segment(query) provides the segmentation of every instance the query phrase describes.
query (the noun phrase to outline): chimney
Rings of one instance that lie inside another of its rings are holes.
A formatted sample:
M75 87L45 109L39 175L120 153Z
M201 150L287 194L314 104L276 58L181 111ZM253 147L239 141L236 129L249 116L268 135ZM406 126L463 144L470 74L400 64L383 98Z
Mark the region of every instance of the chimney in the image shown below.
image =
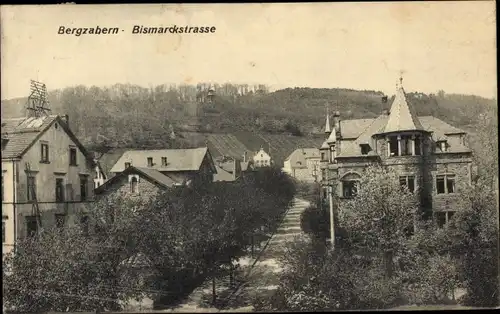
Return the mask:
M335 130L338 132L340 131L340 113L339 111L335 111L333 117L333 122Z

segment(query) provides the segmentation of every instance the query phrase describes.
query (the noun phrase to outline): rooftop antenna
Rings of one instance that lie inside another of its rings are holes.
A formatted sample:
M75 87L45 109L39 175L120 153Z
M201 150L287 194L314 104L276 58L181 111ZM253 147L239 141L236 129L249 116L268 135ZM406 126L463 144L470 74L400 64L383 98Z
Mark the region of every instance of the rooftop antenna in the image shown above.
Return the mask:
M49 107L49 103L47 97L47 90L45 84L31 79L30 84L30 94L28 98L26 107L27 111L27 116L30 117L36 117L36 118L40 117L47 116L51 110Z

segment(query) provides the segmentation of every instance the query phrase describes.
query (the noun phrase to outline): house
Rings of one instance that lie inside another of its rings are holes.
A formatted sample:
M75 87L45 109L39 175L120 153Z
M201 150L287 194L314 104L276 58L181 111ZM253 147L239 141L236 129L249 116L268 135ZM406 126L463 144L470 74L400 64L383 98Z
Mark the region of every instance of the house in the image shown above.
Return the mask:
M132 150L124 152L109 172L115 174L102 185L96 189L97 196L107 195L111 193L117 193L123 196L149 198L157 192L162 190L179 186L189 185L195 180L206 183L213 182L217 170L209 150L205 147L201 148L183 149L147 150Z
M288 173L290 176L295 178L300 181L311 182L317 182L321 179L319 178L320 172L320 153L319 149L315 148L298 148L288 156L284 162L283 172Z
M87 204L93 200L93 185L95 165L92 158L70 129L67 116L63 118L56 115L29 115L25 117L2 120L1 128L2 140L2 209L3 249L4 253L12 250L17 240L33 235L39 230L40 226L44 228L56 226L62 228L66 225L81 222L88 225L88 218L85 214Z
M272 160L270 155L261 147L259 151L255 153L255 154L252 159L255 167L268 167L272 165Z
M107 176L97 156L97 154L94 154L94 165L95 163L94 172L94 189L100 186L104 183L107 178Z
M217 172L214 176L214 182L220 182L235 181L242 176L242 161L236 158L224 156L221 156L215 159L215 164Z
M457 208L458 197L472 181L472 153L466 140L466 132L432 116L417 116L408 100L401 82L397 88L396 95L389 111L384 112L376 118L341 121L339 111L334 114L333 128L329 130L329 119L327 115L327 124L325 132L328 137L321 147L321 173L324 197L326 198L330 184L335 183L340 200L351 198L355 195L357 182L361 178L363 169L371 164L383 165L395 170L399 175L400 184L406 186L413 192L417 194L420 201L420 207L433 215L438 225L442 226L451 218Z

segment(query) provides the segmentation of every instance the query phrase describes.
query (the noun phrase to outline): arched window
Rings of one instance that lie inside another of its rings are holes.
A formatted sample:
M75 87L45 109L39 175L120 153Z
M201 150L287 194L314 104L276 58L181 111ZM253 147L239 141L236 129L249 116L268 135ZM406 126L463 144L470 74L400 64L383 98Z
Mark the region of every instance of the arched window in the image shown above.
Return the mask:
M347 174L343 176L341 180L342 184L342 197L347 198L352 198L356 195L360 179L361 179L360 175L356 173L347 173Z
M131 193L138 193L138 181L136 177L135 176L131 178L130 183Z

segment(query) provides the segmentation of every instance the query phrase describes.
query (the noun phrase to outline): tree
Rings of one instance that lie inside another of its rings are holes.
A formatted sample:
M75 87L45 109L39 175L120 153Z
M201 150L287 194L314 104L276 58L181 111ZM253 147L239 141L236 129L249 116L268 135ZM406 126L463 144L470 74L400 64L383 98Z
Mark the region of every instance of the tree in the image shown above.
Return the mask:
M467 294L463 302L468 305L481 306L495 306L499 304L498 242L499 237L498 222L498 209L496 199L498 191L493 189L488 179L484 178L479 180L472 186L471 190L463 195L463 208L454 219L455 242L454 243L455 250L464 254L464 265L463 272Z
M383 253L387 263L388 276L392 274L392 259L398 252L414 227L418 213L418 203L415 195L400 186L397 173L378 166L371 166L364 171L363 176L358 185L356 196L352 199L340 204L339 215L339 224L347 230L348 236L347 240L351 246L370 252Z
M127 294L120 285L117 270L119 261L118 256L114 251L107 248L101 243L83 235L78 227L73 227L62 232L56 229L46 230L39 236L20 241L17 246L17 251L15 255L9 254L4 261L4 284L3 288L4 304L8 309L21 312L62 311L88 311L117 310Z

